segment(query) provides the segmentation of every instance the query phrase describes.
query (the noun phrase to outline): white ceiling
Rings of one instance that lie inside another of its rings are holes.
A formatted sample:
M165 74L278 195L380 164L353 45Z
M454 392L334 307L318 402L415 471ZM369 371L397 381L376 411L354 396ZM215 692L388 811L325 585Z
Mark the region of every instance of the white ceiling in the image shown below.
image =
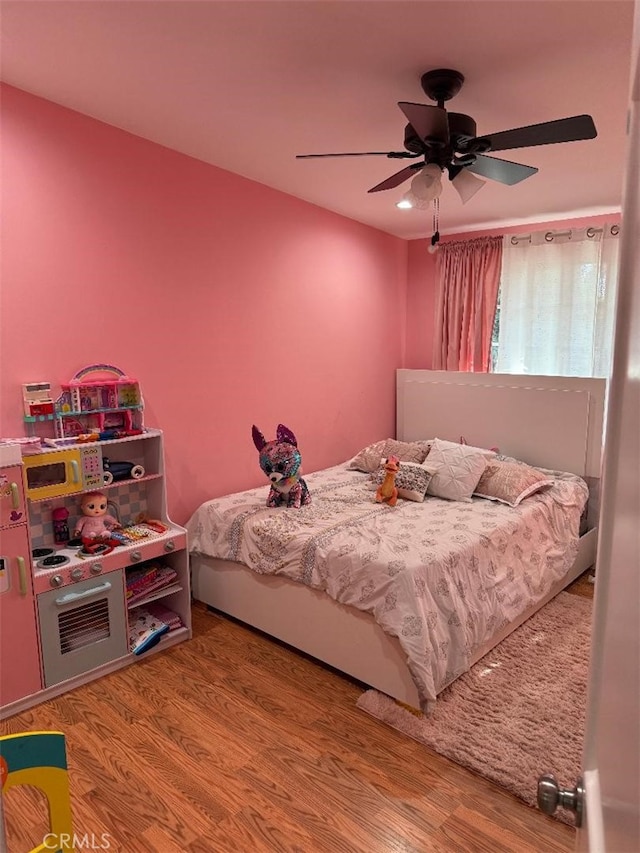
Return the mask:
M441 232L456 231L619 210L626 149L625 135L633 11L633 0L421 0L412 3L401 0L249 0L177 2L98 0L2 0L1 7L1 73L7 83L146 138L398 236L411 239L431 234L431 211L399 211L394 205L409 185L370 195L367 190L407 164L379 157L295 160L296 153L402 150L405 119L396 102L403 100L431 104L419 86L422 73L440 67L459 69L467 78L461 92L447 107L474 117L480 135L583 113L593 115L599 136L594 140L510 151L500 156L540 168L538 174L511 188L491 181L464 207L454 189L447 185L441 198Z

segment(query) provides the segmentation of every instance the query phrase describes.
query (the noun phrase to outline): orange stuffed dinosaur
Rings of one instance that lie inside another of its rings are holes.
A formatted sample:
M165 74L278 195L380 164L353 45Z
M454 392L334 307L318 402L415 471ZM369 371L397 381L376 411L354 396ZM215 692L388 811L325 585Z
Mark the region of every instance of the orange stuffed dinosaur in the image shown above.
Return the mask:
M398 498L398 490L395 484L395 478L400 466L399 459L394 456L390 456L387 460L384 466L385 474L383 481L376 491L375 501L379 503L385 501L391 506L395 506Z

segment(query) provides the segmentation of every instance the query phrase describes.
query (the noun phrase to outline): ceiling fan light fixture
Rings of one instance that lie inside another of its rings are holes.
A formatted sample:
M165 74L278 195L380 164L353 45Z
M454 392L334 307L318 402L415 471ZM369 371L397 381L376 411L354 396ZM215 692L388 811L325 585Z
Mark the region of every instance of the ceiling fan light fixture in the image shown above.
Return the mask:
M451 183L456 190L463 204L466 204L487 182L480 179L466 169L463 168L452 180Z
M420 210L429 208L432 203L432 199L424 199L417 196L410 190L404 194L401 201L402 207L406 209L418 209Z
M405 193L401 199L396 203L396 207L400 209L412 209L414 206L412 201L410 197L410 193Z
M441 195L443 187L441 178L442 170L437 164L428 164L415 175L411 182L411 187L410 192L420 201L428 204Z
M441 177L442 169L434 164L429 164L418 171L411 181L410 189L403 195L400 201L396 202L396 206L403 209L427 209L441 195L443 187Z

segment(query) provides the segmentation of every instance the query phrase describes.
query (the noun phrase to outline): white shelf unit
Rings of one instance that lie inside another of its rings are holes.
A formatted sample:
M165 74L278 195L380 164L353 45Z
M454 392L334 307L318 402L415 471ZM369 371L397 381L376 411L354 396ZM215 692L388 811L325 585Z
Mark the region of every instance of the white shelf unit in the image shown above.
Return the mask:
M66 558L64 565L44 568L39 558L31 556L31 573L37 614L43 688L0 707L0 719L4 719L55 696L191 638L191 592L186 530L171 521L167 514L163 438L162 431L150 429L139 435L98 442L102 456L114 462L131 462L145 468L145 476L138 479L117 480L99 489L107 495L110 508L121 514L120 522L125 527L136 523L141 516L162 522L166 530L118 547L103 555L81 555L80 551L54 542L51 514L54 509L65 507L69 512L69 528L71 536L81 495L94 489L64 490L63 494L39 498L26 496L32 548L54 548L54 554ZM129 647L129 611L153 601L160 602L179 617L182 627L171 630L154 646L141 654L134 654ZM126 572L129 567L138 567L151 561L169 566L176 572L171 585L157 590L130 606L126 595ZM42 457L55 453L59 448L52 447L43 452ZM67 444L60 452L83 446Z

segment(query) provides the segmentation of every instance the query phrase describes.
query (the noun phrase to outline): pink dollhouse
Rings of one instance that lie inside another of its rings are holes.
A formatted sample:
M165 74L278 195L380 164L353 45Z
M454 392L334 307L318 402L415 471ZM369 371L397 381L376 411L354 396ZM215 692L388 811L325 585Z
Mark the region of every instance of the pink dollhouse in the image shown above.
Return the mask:
M38 424L54 422L55 441L62 443L79 437L108 438L139 434L144 431L143 418L144 405L140 385L137 379L128 376L116 366L107 364L92 364L77 372L70 381L61 384L61 395L54 401L49 400L49 406L44 408L39 398L34 404L34 389L51 388L48 383L33 383L23 386L25 421L28 431L33 435Z
M122 434L134 434L143 430L143 402L139 382L134 378L127 376L118 368L112 365L94 364L81 370L67 383L61 383L62 393L55 403L54 412L56 438L74 437L79 435L115 431Z

